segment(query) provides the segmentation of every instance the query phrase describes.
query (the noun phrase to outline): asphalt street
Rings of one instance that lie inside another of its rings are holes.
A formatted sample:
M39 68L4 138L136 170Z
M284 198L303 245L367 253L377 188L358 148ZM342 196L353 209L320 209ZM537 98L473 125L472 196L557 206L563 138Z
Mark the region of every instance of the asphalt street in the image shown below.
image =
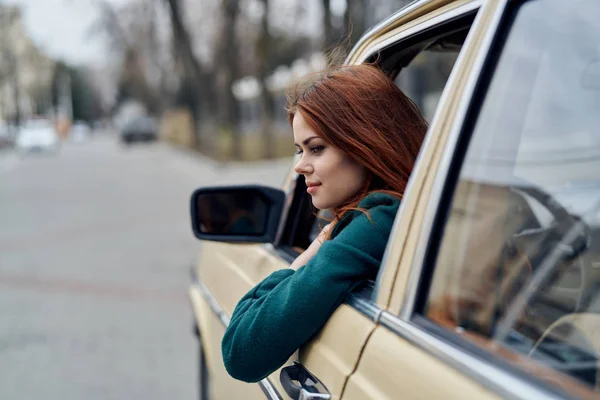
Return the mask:
M22 158L10 151L0 151L0 399L193 399L197 397L197 346L192 331L192 315L187 296L190 266L197 256L199 244L190 232L188 197L199 186L239 183L260 183L279 187L289 167L289 160L223 166L189 152L174 148L164 143L144 144L127 148L118 144L114 136L103 133L84 143L66 143L58 156L35 154Z

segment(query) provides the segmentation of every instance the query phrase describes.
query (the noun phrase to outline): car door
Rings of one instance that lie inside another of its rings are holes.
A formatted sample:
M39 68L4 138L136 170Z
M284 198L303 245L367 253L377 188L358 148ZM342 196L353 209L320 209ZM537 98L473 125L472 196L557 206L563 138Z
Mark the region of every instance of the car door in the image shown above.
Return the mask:
M275 270L287 267L318 231L318 221L313 215L303 178L291 172L283 186L288 196L287 205L279 238L274 245L240 245L204 243L196 270L201 291L192 292L193 303L201 328L210 377L211 398L256 398L264 394L267 398L288 398L280 382L278 371L260 383L261 391L255 385L241 383L230 378L224 369L220 351L220 344L228 318L240 297L264 277ZM462 0L454 2L423 2L405 9L364 37L347 61L351 63L375 62L393 78L424 49L446 49L445 53L436 50L426 60L416 59L418 67L406 72L416 75L429 71L430 75L422 81L428 83L428 87L406 87L401 79L396 82L423 109L428 108L432 113L480 5L479 1ZM386 255L378 282L370 282L359 292L353 294L336 311L321 332L289 360L295 360L315 378L322 383L322 391L333 399L345 398L344 390L348 379L355 369L365 344L376 328L380 311L379 300L389 297L396 266ZM386 253L393 254L396 250L393 246ZM431 118L425 110L426 117Z
M399 251L391 256L398 265L389 297L378 301L384 310L343 395L345 399L515 398L530 399L599 398L600 277L597 272L598 259L599 147L600 142L598 104L598 28L599 2L582 0L567 2L552 0L516 1L490 0L481 8L428 132L431 138L413 178L422 173L423 179L414 180L392 239Z
M427 120L431 119L449 75L453 68L480 6L480 1L459 1L449 3L445 2L429 3L425 9L418 3L401 11L379 29L375 37L367 36L361 40L369 43L361 49L359 43L357 52L350 55L348 63L374 62L394 79L402 90L419 106ZM361 292L355 293L336 311L318 337L300 350L299 362L327 387L332 398L346 399L348 379L357 367L359 358L376 327L380 314L380 300L386 297L396 271L393 254L397 252L394 241L390 239L377 281L371 282ZM345 369L336 376L332 374L342 364ZM402 69L410 78L400 79ZM409 187L404 195L409 195L414 190ZM413 84L418 76L421 86ZM331 378L345 379L338 383ZM403 213L402 205L399 214Z

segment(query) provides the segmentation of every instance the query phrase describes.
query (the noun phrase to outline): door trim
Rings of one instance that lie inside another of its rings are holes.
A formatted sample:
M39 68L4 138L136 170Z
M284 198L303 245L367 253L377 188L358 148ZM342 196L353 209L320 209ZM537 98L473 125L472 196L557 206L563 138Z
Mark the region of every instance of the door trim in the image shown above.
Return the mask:
M380 318L380 325L388 329L403 339L450 366L485 387L489 387L493 392L505 398L518 400L535 399L562 400L572 398L563 396L539 386L523 378L523 374L512 373L504 368L470 353L463 348L458 347L443 339L431 333L412 321L406 321L384 310Z
M365 297L354 292L347 295L343 303L351 307L370 320L377 324L379 321L382 311L373 301L368 301Z

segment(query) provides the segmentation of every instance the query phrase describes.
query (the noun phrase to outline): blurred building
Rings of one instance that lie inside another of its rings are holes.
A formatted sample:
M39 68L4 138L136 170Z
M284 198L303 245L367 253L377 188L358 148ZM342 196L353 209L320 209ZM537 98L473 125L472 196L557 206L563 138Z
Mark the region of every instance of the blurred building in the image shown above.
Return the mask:
M277 135L289 135L289 126L285 110L286 96L286 89L301 77L309 73L321 70L326 67L326 59L322 53L317 52L308 57L297 59L290 65L279 65L266 80L266 88L271 94L273 100L274 118L272 122L273 126L273 132ZM246 76L233 83L232 91L240 106L240 115L239 128L243 135L259 135L261 127L261 116L262 110L260 102L261 86L256 76Z
M41 51L37 47L27 33L24 26L20 9L15 6L0 5L0 119L7 121L23 120L38 113L49 111L52 103L50 88L55 63Z

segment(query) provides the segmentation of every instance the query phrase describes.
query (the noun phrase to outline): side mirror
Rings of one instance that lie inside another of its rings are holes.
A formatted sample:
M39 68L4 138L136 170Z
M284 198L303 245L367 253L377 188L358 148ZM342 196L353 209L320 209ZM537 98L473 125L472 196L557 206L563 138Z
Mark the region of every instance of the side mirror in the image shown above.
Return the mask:
M262 243L274 242L285 200L285 195L282 190L261 186L226 186L224 187L208 187L198 189L192 193L190 205L192 228L195 236L199 239L212 241L231 242Z

